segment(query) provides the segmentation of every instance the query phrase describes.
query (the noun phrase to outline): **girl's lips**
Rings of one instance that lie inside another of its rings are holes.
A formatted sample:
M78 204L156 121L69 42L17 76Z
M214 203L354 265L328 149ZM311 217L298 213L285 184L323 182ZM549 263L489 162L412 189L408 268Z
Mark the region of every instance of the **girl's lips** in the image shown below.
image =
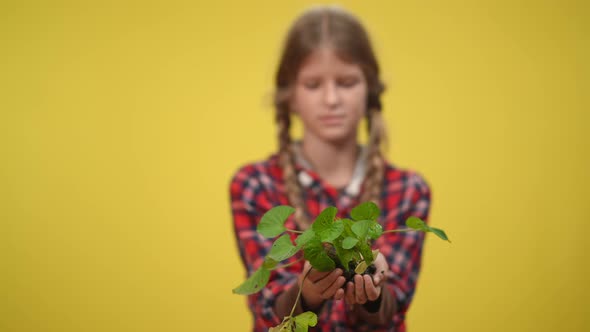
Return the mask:
M336 125L342 123L344 119L344 116L335 116L332 115L328 116L320 116L319 119L323 124L328 125Z

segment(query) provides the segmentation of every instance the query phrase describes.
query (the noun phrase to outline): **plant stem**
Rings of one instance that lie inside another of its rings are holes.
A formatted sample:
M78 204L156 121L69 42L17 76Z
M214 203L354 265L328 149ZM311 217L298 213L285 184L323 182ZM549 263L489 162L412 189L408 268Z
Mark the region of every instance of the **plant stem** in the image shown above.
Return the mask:
M299 234L303 234L305 232L301 231L289 229L286 229L286 231Z
M410 228L406 228L404 229L399 229L383 231L383 233L389 233L400 232L417 231L414 229Z
M295 261L281 265L278 265L271 269L272 270L273 270L290 266L295 264L299 262L305 258L303 256Z
M312 268L310 268L304 277L299 288L298 294L297 295L296 300L294 304L290 314L289 317L292 317L297 304L299 301L302 291L303 285L306 279L311 271Z

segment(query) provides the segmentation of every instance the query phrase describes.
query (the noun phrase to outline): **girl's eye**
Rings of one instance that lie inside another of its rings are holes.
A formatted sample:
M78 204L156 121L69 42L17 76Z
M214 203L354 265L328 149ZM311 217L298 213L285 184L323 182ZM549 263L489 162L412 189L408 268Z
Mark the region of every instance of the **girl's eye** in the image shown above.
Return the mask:
M338 81L338 83L340 86L347 87L352 87L358 83L358 79L354 78L351 78L347 79L343 79Z
M305 88L312 90L316 89L320 86L319 82L315 81L307 81L309 82L304 82L304 84L303 84Z

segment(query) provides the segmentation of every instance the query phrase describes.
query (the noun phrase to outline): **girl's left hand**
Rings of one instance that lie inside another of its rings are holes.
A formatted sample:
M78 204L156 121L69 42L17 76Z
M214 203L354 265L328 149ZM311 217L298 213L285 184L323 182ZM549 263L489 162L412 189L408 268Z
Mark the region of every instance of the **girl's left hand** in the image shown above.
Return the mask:
M373 276L356 274L354 277L354 282L348 282L346 286L345 299L349 305L356 304L363 304L369 301L374 301L378 299L381 293L384 280L385 280L386 272L390 270L387 262L382 254L379 253L373 264L375 265L376 271Z

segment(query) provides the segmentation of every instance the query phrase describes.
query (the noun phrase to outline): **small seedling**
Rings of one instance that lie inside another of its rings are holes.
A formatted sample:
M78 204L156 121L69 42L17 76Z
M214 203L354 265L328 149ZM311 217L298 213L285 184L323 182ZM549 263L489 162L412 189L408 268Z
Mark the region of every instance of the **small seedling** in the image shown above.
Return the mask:
M355 274L372 274L376 271L373 263L378 254L378 250L371 250L371 242L386 233L418 231L431 232L442 239L450 242L444 231L427 225L419 218L412 216L406 220L407 228L384 231L377 220L381 212L374 202L365 202L353 208L350 215L352 219L345 218L341 219L336 218L337 211L336 207L328 207L321 212L306 231L287 229L284 225L288 217L296 210L292 207L283 205L272 208L264 214L257 228L258 232L266 238L275 238L280 235L274 242L263 263L246 281L232 291L233 293L245 295L256 293L266 286L270 277L271 271L297 263L299 260L286 264L278 264L303 250L303 258L309 261L313 269L323 272L341 268L345 271L344 276L351 281ZM308 331L308 327L317 325L317 317L315 313L308 311L294 317L293 313L301 295L301 287L289 316L284 317L282 323L270 329L271 332L301 332ZM288 233L298 233L294 244Z

